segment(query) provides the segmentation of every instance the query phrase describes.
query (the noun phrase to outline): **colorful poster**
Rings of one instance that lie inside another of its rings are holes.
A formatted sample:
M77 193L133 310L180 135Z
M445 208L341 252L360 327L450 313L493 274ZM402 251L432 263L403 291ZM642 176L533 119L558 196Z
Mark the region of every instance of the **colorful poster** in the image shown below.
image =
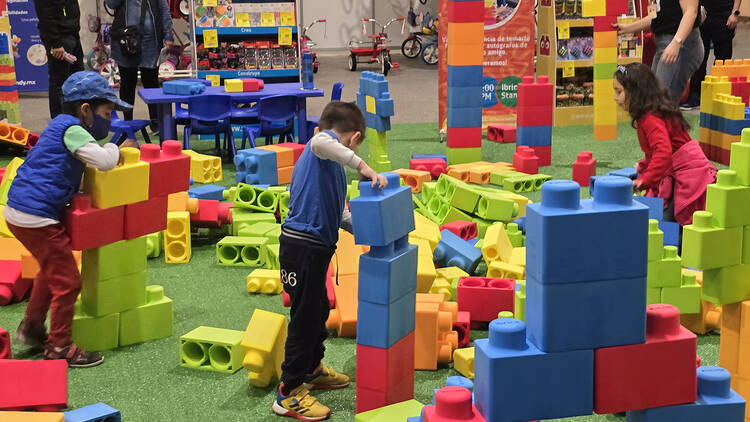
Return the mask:
M11 27L13 52L16 70L17 86L19 92L40 91L47 91L49 82L47 66L47 52L41 40L37 26L38 22L33 1L29 0L16 0L8 4L8 11Z
M485 0L484 68L483 73L483 127L495 123L516 122L516 98L517 86L524 75L534 75L534 56L535 46L534 23L534 0ZM446 57L448 24L447 15L449 0L440 0L439 5L439 119L441 132L446 126L447 72Z

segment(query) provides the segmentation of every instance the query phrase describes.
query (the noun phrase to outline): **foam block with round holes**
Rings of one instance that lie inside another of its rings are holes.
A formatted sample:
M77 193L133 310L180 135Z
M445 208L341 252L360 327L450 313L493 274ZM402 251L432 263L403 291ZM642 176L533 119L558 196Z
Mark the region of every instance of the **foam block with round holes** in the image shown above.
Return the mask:
M595 349L595 360L594 411L601 414L695 402L696 398L696 335L680 325L679 309L671 305L655 304L647 307L646 343Z
M243 365L250 372L248 376L251 384L256 387L266 387L272 382L278 381L281 376L281 365L284 360L285 352L285 344L287 336L287 321L284 315L270 312L260 309L255 309L241 340L241 345L247 350L243 359Z
M0 364L0 388L0 409L37 410L47 412L60 411L67 406L67 378L68 366L66 360L62 359L54 360L23 360L1 359Z
M470 342L470 313L465 311L461 311L459 310L457 314L457 318L453 325L453 330L457 332L458 338L458 348L464 348L469 346Z
M139 160L140 152L134 148L124 148L120 151L122 163L110 171L100 171L92 167L87 167L84 173L83 193L91 195L93 206L97 208L109 208L142 201L149 199L149 186L150 174L149 163ZM188 188L188 181L186 176L184 191Z
M456 305L452 302L445 302L441 295L427 294L418 294L417 298L415 324L415 369L426 370L436 370L438 363L449 363L452 359L452 351L458 347L458 334L452 328L457 316Z
M469 277L460 279L457 288L457 299L459 311L464 311L469 312L471 321L488 322L496 319L499 312L504 311L514 312L514 302L515 284L514 280L508 279L501 279L478 277Z
M280 270L264 269L259 268L254 270L247 276L246 280L247 292L252 293L279 294L283 289L280 278Z
M441 240L436 247L433 256L436 263L442 266L456 266L469 273L473 273L483 254L471 244L467 242L448 230L441 230Z
M393 171L397 173L404 182L404 184L410 186L413 193L420 193L422 190L422 183L432 181L432 176L430 172L425 170L398 169Z
M409 168L416 170L428 171L433 179L437 179L441 174L447 172L446 165L446 161L442 159L438 158L423 158L419 159L415 158L409 159Z
M200 154L191 150L184 150L183 154L190 156L190 177L194 179L195 182L202 183L209 183L221 181L223 177L222 168L221 157Z
M243 183L237 185L236 193L233 199L233 203L235 207L264 212L274 213L277 209L278 205L279 195L274 191Z
M149 173L149 198L153 198L165 196L171 193L185 191L189 189L189 179L191 176L190 166L191 158L182 153L182 143L174 140L168 140L163 142L160 148L158 144L143 144L140 149L141 152L140 157L142 161L148 162L150 166Z
M262 237L225 236L216 244L217 262L220 265L239 266L264 267L270 264L267 248L268 238Z
M513 245L503 223L496 223L489 226L485 234L481 249L484 259L488 262L498 260L509 263L512 257L513 251Z
M119 344L122 346L171 336L173 332L173 304L171 299L165 296L163 287L159 285L151 285L146 287L146 303L138 307L120 313Z
M246 351L241 342L244 332L240 331L202 326L200 326L181 337L179 350L181 366L189 368L207 370L226 373L233 373L241 368Z
M439 230L448 230L465 240L468 240L477 237L477 227L476 223L469 221L463 221L459 220L455 221L441 225Z
M466 388L459 386L449 386L439 389L436 393L434 398L435 406L425 406L423 410L423 422L451 422L456 421L485 422L485 418L481 414L473 403L473 399L471 391Z
M124 210L124 239L131 239L164 230L166 228L167 216L167 209L168 199L166 195L159 197L154 197L148 200L125 205Z
M164 240L165 262L170 263L185 263L190 261L191 253L190 213L186 211L167 212L167 227L164 233Z
M121 415L119 411L103 403L97 403L63 413L65 422L121 422Z

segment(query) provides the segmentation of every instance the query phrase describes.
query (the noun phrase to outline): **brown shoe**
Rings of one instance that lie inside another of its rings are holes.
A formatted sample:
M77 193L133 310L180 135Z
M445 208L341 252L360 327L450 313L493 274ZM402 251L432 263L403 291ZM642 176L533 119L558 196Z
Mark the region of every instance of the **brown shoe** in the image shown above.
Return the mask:
M81 368L97 366L103 362L103 356L97 352L88 352L74 344L69 345L69 346L61 348L49 345L45 345L44 359L48 360L59 359L66 359L70 368Z
M36 323L24 318L20 324L16 332L16 339L20 342L29 346L35 349L43 349L47 338L46 328L43 323Z

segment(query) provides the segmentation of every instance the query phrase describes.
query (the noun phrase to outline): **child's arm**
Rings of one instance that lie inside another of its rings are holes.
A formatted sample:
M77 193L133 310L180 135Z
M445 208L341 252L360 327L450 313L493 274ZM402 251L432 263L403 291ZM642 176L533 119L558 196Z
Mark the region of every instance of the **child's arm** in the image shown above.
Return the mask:
M318 158L330 160L351 168L356 171L362 160L354 151L345 146L329 135L325 133L319 133L309 141L311 150Z
M645 135L652 154L647 166L636 181L635 186L645 189L652 188L657 188L662 179L668 174L671 169L672 163L672 151L671 142L665 120L652 115L645 117L638 122L639 128Z
M64 142L69 151L77 158L89 166L96 168L101 171L105 171L113 169L118 163L120 156L117 145L110 143L100 146L88 132L82 126L75 125L68 128L64 135Z

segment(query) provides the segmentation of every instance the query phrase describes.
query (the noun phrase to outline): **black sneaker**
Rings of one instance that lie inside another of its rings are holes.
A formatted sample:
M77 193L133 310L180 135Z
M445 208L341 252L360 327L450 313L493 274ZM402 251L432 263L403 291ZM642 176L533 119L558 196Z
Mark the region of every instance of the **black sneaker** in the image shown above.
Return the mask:
M44 355L44 359L48 360L59 359L66 359L70 368L83 368L97 366L103 362L103 356L97 352L88 352L74 344L69 345L69 346L61 348L48 345L45 348Z
M683 111L690 111L700 107L698 103L691 102L687 102L689 103L684 103L680 105L680 110Z
M16 339L20 342L29 346L35 349L43 349L47 338L46 328L43 323L35 323L24 318L21 322L16 332Z

